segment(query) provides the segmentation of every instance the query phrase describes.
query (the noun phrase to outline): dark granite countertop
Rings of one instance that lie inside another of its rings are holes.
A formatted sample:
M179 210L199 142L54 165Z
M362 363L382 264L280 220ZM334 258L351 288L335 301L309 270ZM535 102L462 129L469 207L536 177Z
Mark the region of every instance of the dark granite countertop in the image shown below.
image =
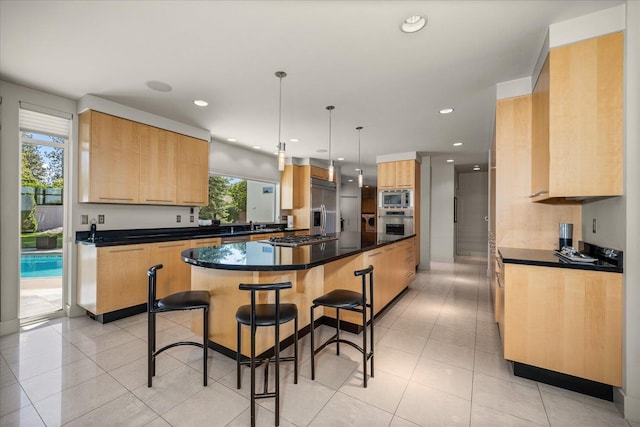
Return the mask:
M177 228L140 229L118 230L99 230L96 234L96 238L95 242L89 241L89 231L82 231L76 232L76 238L75 242L78 244L89 245L98 247L150 243L181 240L236 236L248 236L256 234L303 231L307 229L302 228L286 229L284 224L271 224L267 225L262 229L258 229L251 231L249 225L242 224L238 225L208 226Z
M546 250L511 248L500 247L498 251L502 258L504 264L517 264L561 268L585 270L619 273L623 272L623 268L599 259L596 263L576 263L568 262L556 255L553 250Z
M300 270L307 269L403 240L414 236L400 236L385 240L379 240L376 233L343 232L331 235L339 238L326 242L294 247L273 246L267 243L255 242L232 243L211 247L205 247L189 249L182 252L183 261L189 264L202 267L215 269L249 271L269 271Z

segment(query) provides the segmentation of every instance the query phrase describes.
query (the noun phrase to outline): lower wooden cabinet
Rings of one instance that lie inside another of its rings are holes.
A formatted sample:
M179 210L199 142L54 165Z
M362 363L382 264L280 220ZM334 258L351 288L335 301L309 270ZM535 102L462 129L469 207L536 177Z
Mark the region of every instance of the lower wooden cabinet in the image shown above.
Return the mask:
M78 304L93 314L98 315L145 303L147 299L147 270L150 266L150 248L146 245L127 245L97 248L93 246L78 245L78 280L77 290Z
M156 292L158 299L174 293L190 290L190 266L181 260L181 252L191 247L189 241L173 241L154 244L150 244L150 265L162 264L163 268L157 273L157 279Z
M147 271L152 265L163 264L163 269L158 272L157 287L157 296L161 298L169 294L190 289L190 267L181 260L180 252L190 247L190 241L175 241L170 242L102 247L78 245L78 267L77 288L78 304L94 315L100 315L146 303L148 296L148 280Z
M504 264L504 319L499 323L504 331L504 354L506 359L619 387L622 383L622 274L583 270L509 264Z

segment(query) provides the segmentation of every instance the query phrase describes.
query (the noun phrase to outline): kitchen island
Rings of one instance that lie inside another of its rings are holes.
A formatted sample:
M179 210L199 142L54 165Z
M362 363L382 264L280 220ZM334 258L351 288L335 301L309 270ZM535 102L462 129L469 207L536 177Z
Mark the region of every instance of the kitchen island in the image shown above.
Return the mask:
M239 305L249 304L249 293L237 290L240 283L269 283L290 281L294 287L281 293L282 302L297 304L299 311L299 327L302 334L308 332L310 323L309 308L316 297L337 288L349 289L361 292L361 281L352 272L370 265L374 265L374 313L378 313L406 289L415 276L415 261L414 254L415 236L400 236L396 239L371 241L360 233L340 233L333 236L334 240L294 247L275 246L265 242L247 242L189 249L182 252L183 261L191 265L191 289L196 290L207 290L211 296L212 310L210 316L209 339L213 347L227 354L236 353L236 328L235 313ZM274 346L272 329L268 328L259 328L256 344L257 353L266 352ZM345 327L362 328L361 316L346 311L341 317ZM329 309L320 309L318 322L330 323L335 318L334 311ZM290 341L293 334L293 324L286 324L281 327L281 336ZM265 293L259 296L259 303L272 302L273 293ZM249 348L249 334L245 332L243 344L244 350ZM195 333L201 333L199 322L193 321L192 328Z

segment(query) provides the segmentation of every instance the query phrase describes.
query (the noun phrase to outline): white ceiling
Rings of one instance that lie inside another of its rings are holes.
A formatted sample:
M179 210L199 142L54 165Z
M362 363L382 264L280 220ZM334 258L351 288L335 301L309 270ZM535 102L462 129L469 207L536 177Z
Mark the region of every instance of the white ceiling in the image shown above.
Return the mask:
M362 126L362 162L365 172L375 169L375 155L418 151L455 159L455 165L485 164L492 136L496 83L530 76L549 25L619 4L619 0L577 1L230 1L0 1L0 78L76 100L88 93L211 131L212 138L224 141L231 137L244 146L261 146L266 154L274 151L278 138L278 81L274 71L283 70L289 74L283 81L283 113L282 134L289 156L327 159L327 154L316 151L329 148L329 118L325 105L336 105L332 115L332 158L344 157L343 174L356 175L357 159L357 126ZM428 26L416 34L404 34L399 29L401 21L415 13L428 16ZM174 88L168 94L151 90L144 84L151 80L166 82ZM208 100L209 106L201 109L192 104L195 99ZM437 113L443 107L454 107L456 112L445 116ZM458 141L465 143L458 149L451 145Z

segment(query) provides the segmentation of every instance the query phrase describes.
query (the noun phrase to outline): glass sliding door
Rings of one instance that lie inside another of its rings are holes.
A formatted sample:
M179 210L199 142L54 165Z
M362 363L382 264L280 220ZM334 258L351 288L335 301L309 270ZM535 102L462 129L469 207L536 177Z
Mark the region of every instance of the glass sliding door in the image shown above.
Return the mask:
M46 114L21 108L20 116L21 171L20 204L21 213L20 232L21 237L20 254L20 306L19 317L21 321L45 317L61 313L63 309L64 226L66 213L64 203L65 171L66 153L69 139L70 119Z

